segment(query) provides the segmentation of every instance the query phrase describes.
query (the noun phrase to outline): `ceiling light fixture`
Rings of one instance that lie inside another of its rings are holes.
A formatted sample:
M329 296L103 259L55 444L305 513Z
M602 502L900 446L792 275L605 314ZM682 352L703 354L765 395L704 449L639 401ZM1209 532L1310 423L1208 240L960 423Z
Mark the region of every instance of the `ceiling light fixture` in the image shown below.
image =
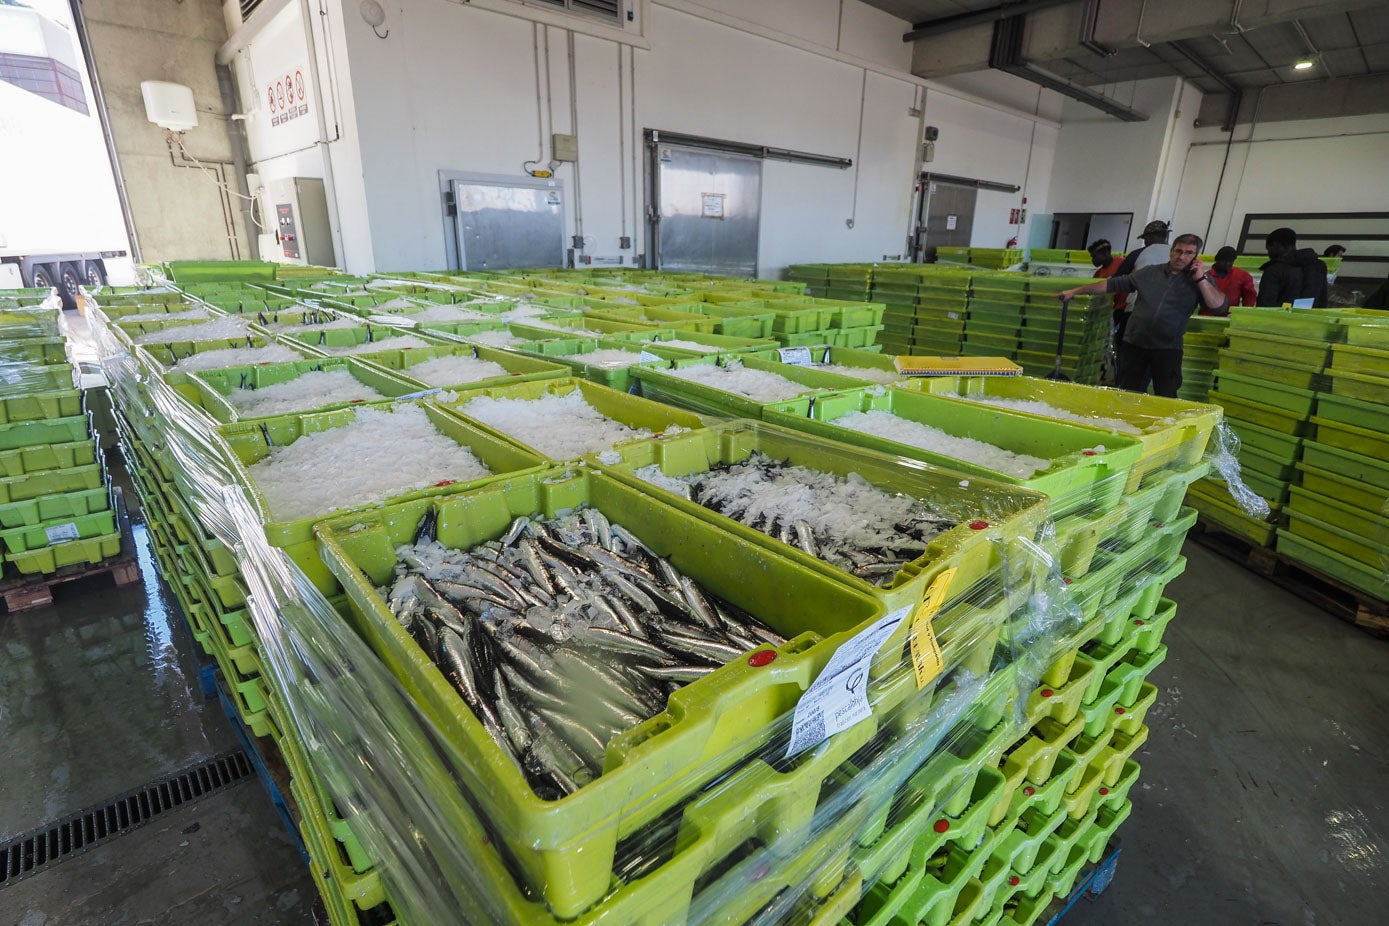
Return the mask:
M1296 62L1293 67L1296 70L1304 70L1311 69L1315 63L1313 59L1305 58Z

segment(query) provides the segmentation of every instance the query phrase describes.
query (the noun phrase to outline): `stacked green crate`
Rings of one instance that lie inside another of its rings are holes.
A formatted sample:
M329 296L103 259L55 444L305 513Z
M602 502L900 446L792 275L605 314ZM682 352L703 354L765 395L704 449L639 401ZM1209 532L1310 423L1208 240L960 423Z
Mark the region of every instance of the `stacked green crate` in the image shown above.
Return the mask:
M1195 315L1190 320L1183 341L1182 385L1179 391L1179 397L1188 401L1203 402L1207 401L1214 379L1214 373L1221 352L1227 343L1229 318Z
M844 265L831 265L828 269L825 298L865 302L870 300L874 274L874 266L866 264L846 264Z
M994 356L1015 361L1019 349L1024 305L1027 297L1027 279L1023 274L1009 273L975 273L972 279L968 307L968 319L963 334L962 353L967 356Z
M907 355L913 351L913 330L923 277L918 265L888 265L875 269L870 300L884 305L883 329L875 340L885 353L891 355Z
M1027 298L1024 304L1018 361L1030 375L1044 375L1054 368L1056 355L1060 346L1063 373L1074 382L1092 385L1099 384L1112 314L1112 297L1107 295L1077 296L1068 305L1063 342L1061 328L1061 305L1056 297L1058 293L1075 285L1077 281L1050 277L1029 277Z
M969 263L978 267L997 270L1006 270L1019 267L1023 260L1023 251L1015 248L979 248L975 247L969 249Z
M1347 343L1331 344L1331 362L1325 373L1329 389L1318 394L1311 434L1305 439L1297 468L1301 482L1292 486L1286 510L1288 523L1278 531L1277 550L1378 599L1389 598L1385 577L1389 564L1389 443L1389 324L1353 319L1344 328Z
M824 297L829 284L829 264L800 264L788 266L787 271L787 277L789 281L804 285L806 295L817 297Z
M47 575L78 564L95 564L120 553L121 537L117 516L111 505L109 482L74 369L67 356L60 308L43 308L36 294L0 291L0 328L0 540L6 577Z
M1258 545L1272 545L1280 515L1297 478L1297 464L1302 455L1304 441L1311 429L1310 420L1331 344L1344 338L1344 329L1337 314L1321 311L1298 311L1236 307L1232 312L1228 327L1229 346L1222 351L1209 400L1224 407L1227 420L1241 442L1239 457L1244 482L1270 505L1271 515L1267 520L1251 517L1234 504L1223 480L1214 476L1191 487L1192 502L1206 517Z

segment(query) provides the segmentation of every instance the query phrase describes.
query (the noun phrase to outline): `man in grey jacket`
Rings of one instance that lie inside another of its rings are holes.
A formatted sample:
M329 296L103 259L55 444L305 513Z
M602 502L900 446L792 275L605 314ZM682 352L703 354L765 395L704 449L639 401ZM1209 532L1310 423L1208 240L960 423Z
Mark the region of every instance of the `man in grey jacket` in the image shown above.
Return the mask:
M1147 393L1150 382L1156 395L1175 398L1181 386L1183 337L1190 318L1200 304L1224 314L1229 301L1211 278L1198 256L1202 242L1195 234L1182 234L1171 245L1168 262L1139 268L1128 275L1119 275L1058 293L1058 299L1068 300L1077 295L1096 295L1104 293L1137 293L1131 303L1131 316L1120 347L1118 387L1131 391Z

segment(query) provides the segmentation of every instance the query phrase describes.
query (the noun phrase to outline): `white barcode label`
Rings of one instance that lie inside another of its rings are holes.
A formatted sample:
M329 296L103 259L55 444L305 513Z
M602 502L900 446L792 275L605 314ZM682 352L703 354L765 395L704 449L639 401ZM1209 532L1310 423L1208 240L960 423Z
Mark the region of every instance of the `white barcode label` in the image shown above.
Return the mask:
M780 358L783 363L798 365L808 365L812 364L813 360L809 347L787 347L778 349Z
M48 543L52 544L80 539L79 531L74 521L47 527L45 531Z
M788 758L814 746L825 739L870 717L872 712L867 697L867 689L871 664L876 653L901 624L913 609L909 606L888 614L840 646L797 704L793 717L790 741L786 754Z

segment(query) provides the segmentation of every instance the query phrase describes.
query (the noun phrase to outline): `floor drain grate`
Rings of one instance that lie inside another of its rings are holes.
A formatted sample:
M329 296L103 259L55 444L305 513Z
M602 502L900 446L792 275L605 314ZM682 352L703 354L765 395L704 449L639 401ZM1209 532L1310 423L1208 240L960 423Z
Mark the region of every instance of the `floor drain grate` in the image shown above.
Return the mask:
M254 777L255 771L244 751L224 753L102 803L21 835L0 847L0 887L15 883L58 863L131 831L185 804Z

